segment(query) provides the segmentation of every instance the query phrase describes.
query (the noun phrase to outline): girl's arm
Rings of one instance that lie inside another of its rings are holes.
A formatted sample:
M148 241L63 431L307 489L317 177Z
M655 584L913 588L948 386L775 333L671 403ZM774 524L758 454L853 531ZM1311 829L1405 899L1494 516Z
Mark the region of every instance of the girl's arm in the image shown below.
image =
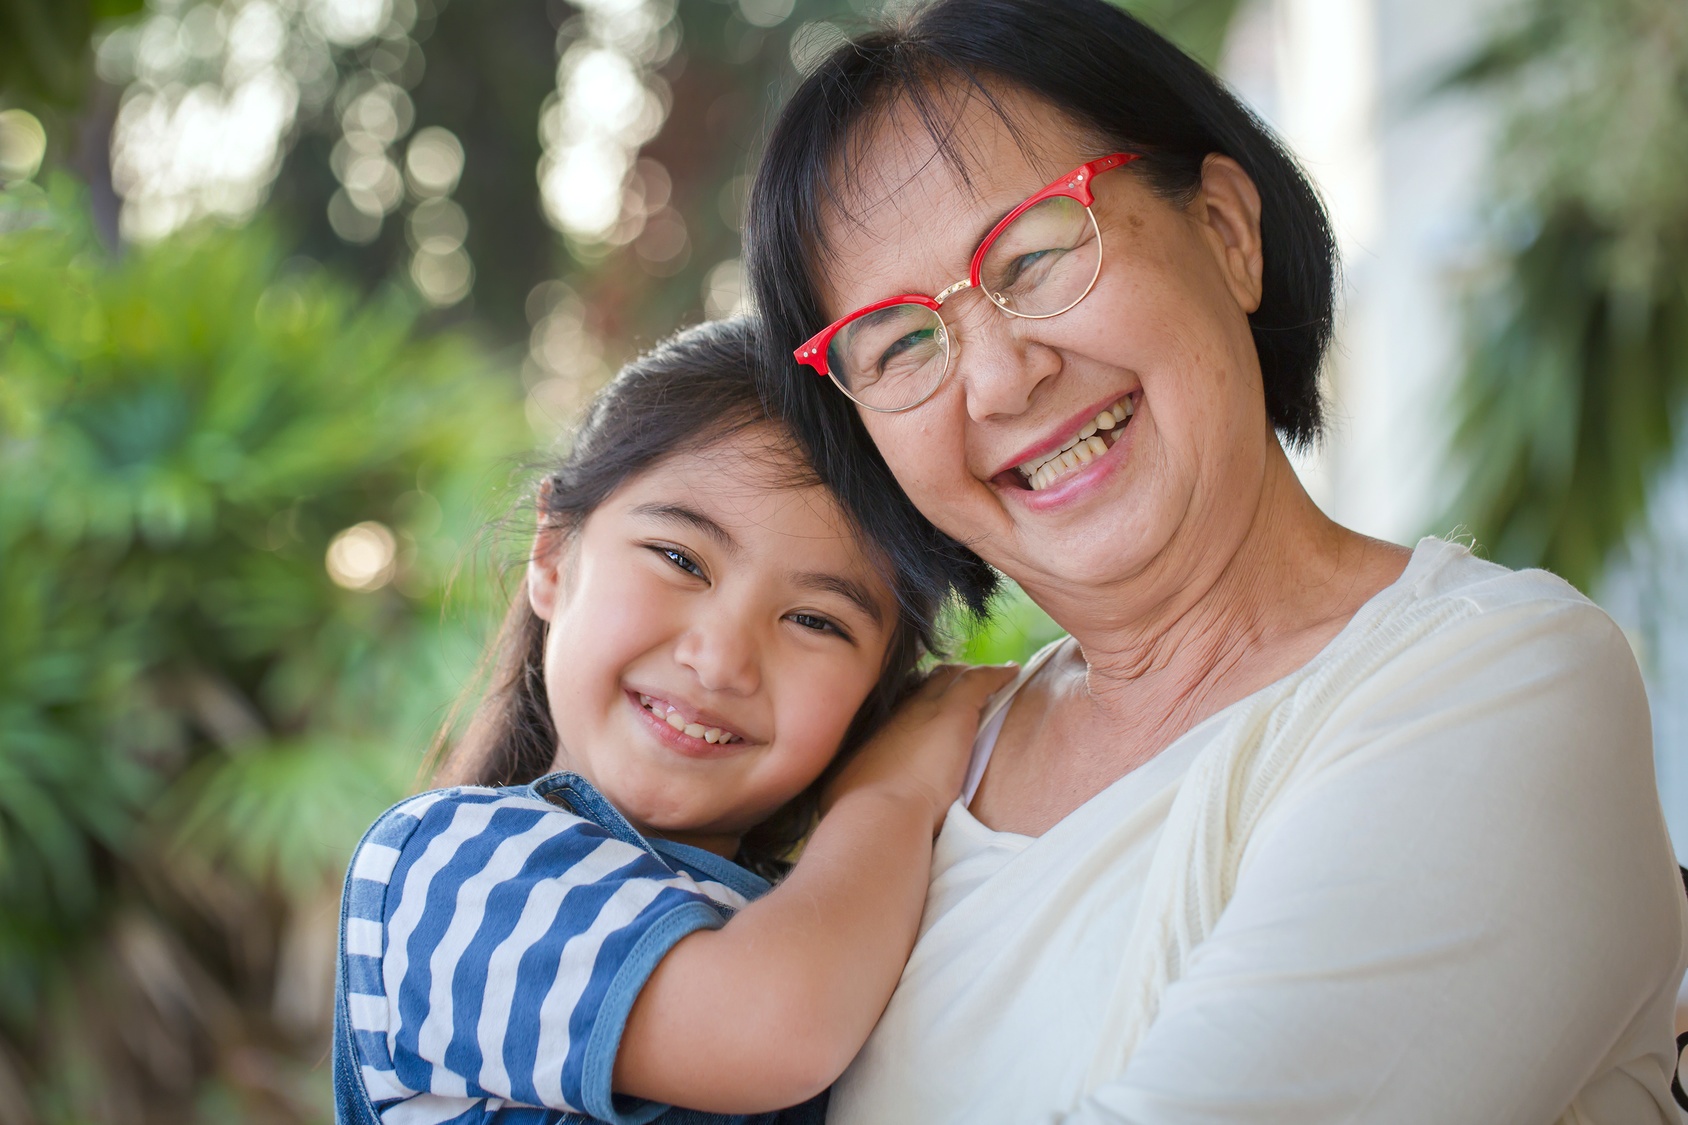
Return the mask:
M718 930L699 931L679 941L664 957L639 994L624 1030L614 1068L615 1092L712 1112L758 1113L803 1102L831 1084L859 1050L888 1001L915 940L927 889L933 839L960 788L969 751L986 698L1012 678L1013 668L942 668L851 761L828 791L826 812L789 877Z

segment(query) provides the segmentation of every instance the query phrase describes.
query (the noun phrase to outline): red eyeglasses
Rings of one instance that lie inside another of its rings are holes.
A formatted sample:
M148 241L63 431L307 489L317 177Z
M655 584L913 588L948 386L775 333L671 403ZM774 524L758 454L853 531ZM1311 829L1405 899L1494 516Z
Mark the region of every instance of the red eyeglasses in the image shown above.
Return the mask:
M1028 319L1047 319L1069 310L1088 295L1100 273L1102 247L1100 229L1090 209L1093 202L1092 179L1137 159L1139 154L1115 153L1081 165L1019 204L985 236L971 259L969 275L932 296L905 293L865 306L836 321L795 350L795 359L829 378L853 401L872 412L896 412L911 409L928 400L938 389L951 366L952 342L938 310L955 293L977 287L1005 314Z

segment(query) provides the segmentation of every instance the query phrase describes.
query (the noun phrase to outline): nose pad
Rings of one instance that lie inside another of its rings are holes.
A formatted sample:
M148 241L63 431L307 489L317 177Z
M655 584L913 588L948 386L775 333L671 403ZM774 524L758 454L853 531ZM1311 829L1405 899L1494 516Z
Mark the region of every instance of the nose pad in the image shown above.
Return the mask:
M1038 386L1061 369L1060 353L1036 337L1041 320L1013 317L992 304L987 294L979 293L962 318L962 332L952 334L954 372L964 389L969 416L979 422L994 416L1021 414L1028 408Z
M700 686L708 691L740 695L752 694L760 687L759 648L749 630L718 619L691 627L676 641L675 660L693 672Z

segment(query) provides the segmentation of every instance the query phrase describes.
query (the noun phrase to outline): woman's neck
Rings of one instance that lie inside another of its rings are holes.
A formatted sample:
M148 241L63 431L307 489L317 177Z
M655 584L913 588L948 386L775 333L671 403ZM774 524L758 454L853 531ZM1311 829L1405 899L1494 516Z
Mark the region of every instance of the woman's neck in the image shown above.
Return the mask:
M1140 572L1101 589L1065 587L1044 600L1036 589L1028 590L1076 640L1084 656L1084 692L1104 721L1184 727L1302 665L1330 640L1364 602L1398 576L1410 553L1343 529L1319 511L1301 485L1282 450L1274 443L1268 455L1258 503L1242 532L1220 550L1175 540Z

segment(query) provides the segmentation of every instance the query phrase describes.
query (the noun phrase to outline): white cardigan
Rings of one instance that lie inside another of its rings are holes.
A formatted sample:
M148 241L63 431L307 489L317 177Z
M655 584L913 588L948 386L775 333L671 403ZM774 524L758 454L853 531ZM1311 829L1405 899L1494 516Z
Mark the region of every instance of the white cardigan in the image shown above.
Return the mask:
M1606 616L1556 577L1484 564L1460 546L1427 538L1398 582L1380 592L1308 666L1211 717L1037 838L990 831L957 802L939 838L921 937L883 1020L834 1092L829 1121L868 1124L970 1122L1082 1125L1320 1125L1327 1122L1626 1125L1680 1120L1669 1093L1674 995L1686 964L1684 898L1654 789L1647 704L1628 644Z

